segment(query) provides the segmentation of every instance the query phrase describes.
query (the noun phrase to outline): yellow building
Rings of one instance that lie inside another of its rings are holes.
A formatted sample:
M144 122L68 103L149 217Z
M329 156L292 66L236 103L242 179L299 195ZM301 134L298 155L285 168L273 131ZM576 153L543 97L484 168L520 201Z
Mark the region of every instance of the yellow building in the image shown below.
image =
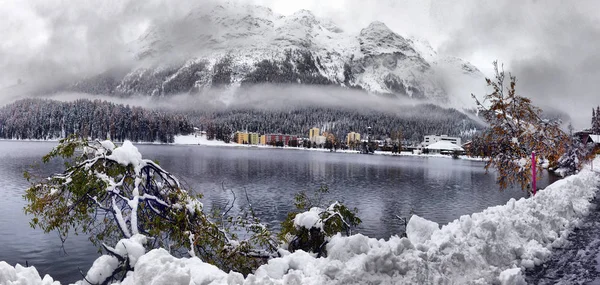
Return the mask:
M255 145L259 144L259 137L258 133L250 133L249 136L249 143L253 145Z
M253 145L259 144L259 135L256 133L254 133L236 132L234 135L234 142L238 143L239 144L255 144Z
M260 136L259 140L259 144L264 145L266 145L266 135L261 135L263 136Z
M311 128L309 131L309 140L314 142L317 136L318 137L320 134L320 129L315 127L316 128Z
M351 142L353 143L360 142L360 134L355 132L351 132L347 134L347 145L351 146Z
M249 135L248 133L240 132L236 132L234 135L234 142L238 143L239 144L247 144L249 141Z

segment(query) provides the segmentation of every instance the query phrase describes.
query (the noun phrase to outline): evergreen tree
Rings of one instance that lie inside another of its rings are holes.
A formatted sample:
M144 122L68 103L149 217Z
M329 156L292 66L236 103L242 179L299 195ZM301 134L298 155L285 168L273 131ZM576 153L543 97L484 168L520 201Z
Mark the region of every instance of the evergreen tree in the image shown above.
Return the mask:
M596 127L598 123L597 122L597 115L594 108L592 108L592 112L591 127L593 133L595 133Z
M570 144L567 146L567 150L563 155L558 161L558 167L557 172L563 176L570 175L577 173L581 167L584 162L590 159L593 154L593 147L590 145L586 145L576 140L571 140Z
M593 109L592 120L592 133L595 134L600 134L600 106L597 106L595 113Z

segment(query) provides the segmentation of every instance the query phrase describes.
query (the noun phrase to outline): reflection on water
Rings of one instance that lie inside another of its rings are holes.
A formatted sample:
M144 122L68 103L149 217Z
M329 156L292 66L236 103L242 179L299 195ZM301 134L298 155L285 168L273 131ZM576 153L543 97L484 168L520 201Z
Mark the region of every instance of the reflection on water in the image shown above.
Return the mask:
M502 192L494 185L495 174L485 175L482 162L478 162L441 158L401 157L253 148L223 148L196 146L139 145L139 149L146 158L158 160L163 167L178 176L194 191L204 194L203 202L206 208L221 207L232 200L232 190L237 196L234 211L249 207L249 202L262 220L275 228L293 207L294 195L300 191L314 191L324 184L328 185L330 192L324 200L341 200L351 207L356 207L363 222L358 231L372 237L383 238L400 233L401 228L395 215L407 216L411 211L428 219L444 224L464 215L483 210L487 207L504 203L512 197L518 198L524 195L520 189L508 189ZM5 196L0 201L0 259L12 264L28 262L36 267L41 274L49 273L63 282L72 282L80 278L78 265L84 273L97 256L96 249L83 237L70 236L64 250L56 233L45 234L41 231L28 228L29 217L24 215L22 209L25 203L22 198L27 183L21 176L25 168L50 150L55 143L0 141L0 185ZM60 164L50 166L55 171L60 170ZM545 186L548 180L547 174L540 185Z
M152 145L144 145L139 148L144 154L160 161L164 166L185 179L193 190L204 194L208 204L220 207L232 199L231 189L237 194L236 208L249 207L244 191L248 193L249 199L264 221L269 222L275 227L293 207L293 196L300 191L313 191L323 184L328 185L330 190L327 200L342 200L350 206L358 208L363 224L360 231L372 237L384 238L400 232L401 228L394 215L408 215L411 211L428 219L445 224L463 215L483 210L487 207L504 203L512 197L519 198L525 195L520 189L508 189L500 192L495 184L495 174L485 174L482 162L449 159L445 158L397 157L272 149L243 148L237 149L204 147L200 146L188 147L180 146L168 147ZM539 182L542 187L548 184L548 174Z
M29 225L30 217L24 215L23 209L25 202L22 196L29 183L23 177L23 172L36 161L40 162L43 155L50 151L56 143L22 142L0 141L0 190L4 196L0 200L0 259L12 265L16 263L34 265L41 275L49 273L63 282L75 281L81 279L78 268L85 272L98 255L97 250L82 236L73 236L69 237L63 247L57 233L46 234L42 231L32 229ZM49 168L59 169L60 163L52 163ZM52 173L48 171L43 171L38 174L46 176Z

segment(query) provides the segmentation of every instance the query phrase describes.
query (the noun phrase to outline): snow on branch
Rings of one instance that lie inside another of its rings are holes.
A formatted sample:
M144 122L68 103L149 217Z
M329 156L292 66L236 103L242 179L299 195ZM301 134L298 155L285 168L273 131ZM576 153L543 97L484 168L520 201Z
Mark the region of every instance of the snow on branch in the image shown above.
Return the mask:
M516 77L510 76L510 81L506 87L506 78L504 70L498 67L498 63L494 61L494 68L496 75L495 81L486 78L487 83L494 91L485 96L483 101L479 101L473 94L478 106L478 112L487 122L489 126L481 135L480 143L484 145L486 151L480 153L488 159L486 166L486 170L493 166L499 173L497 182L502 190L511 184L518 183L523 190L528 187L531 179L530 170L532 165L541 169L540 161L531 161L531 153L535 152L539 158L549 162L550 166L554 166L564 152L568 137L559 127L560 122L543 119L541 110L532 104L530 99L516 94Z
M118 147L109 141L82 141L74 137L66 138L44 158L45 162L58 157L65 159L66 171L32 183L25 196L29 203L24 210L34 216L30 224L47 232L56 230L64 241L70 232L89 234L92 242L96 244L113 244L123 238L132 238L141 234L147 237L146 247L151 248L163 247L174 253L194 255L223 268L235 269L242 272L249 272L263 262L264 258L273 255L263 254L277 250L271 234L254 216L223 219L223 215L216 219L204 213L202 203L184 189L178 179L153 161L144 158L135 146L128 140ZM248 240L238 240L230 229L246 228L252 235ZM253 248L267 244L267 249ZM105 215L98 218L98 213Z

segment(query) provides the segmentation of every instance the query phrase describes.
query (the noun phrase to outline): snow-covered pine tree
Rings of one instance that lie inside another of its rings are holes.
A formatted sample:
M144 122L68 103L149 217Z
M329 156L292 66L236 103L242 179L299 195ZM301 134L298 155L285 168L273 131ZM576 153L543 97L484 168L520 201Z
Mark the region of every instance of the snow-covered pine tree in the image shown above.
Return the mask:
M592 147L584 144L576 140L572 140L568 146L566 151L561 157L558 161L558 166L556 172L563 176L571 175L576 173L580 170L583 163L589 159L593 149Z
M593 107L592 110L592 124L591 126L593 135L594 134L600 134L600 106L597 106L596 110L595 111Z

